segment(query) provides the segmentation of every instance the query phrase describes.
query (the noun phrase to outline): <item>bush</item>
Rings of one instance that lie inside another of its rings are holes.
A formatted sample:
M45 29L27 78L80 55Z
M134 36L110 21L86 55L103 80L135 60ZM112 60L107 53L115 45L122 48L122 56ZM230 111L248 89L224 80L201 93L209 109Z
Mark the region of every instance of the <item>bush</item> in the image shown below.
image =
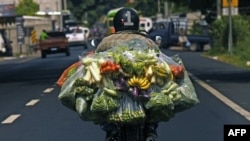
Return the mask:
M238 15L240 16L233 16L232 19L232 35L233 41L232 50L232 54L228 52L228 36L229 26L228 17L221 17L223 18L217 20L211 24L211 35L213 39L213 43L214 43L212 48L208 53L207 51L207 55L215 55L217 56L224 62L230 63L240 67L246 68L250 68L245 66L246 62L246 61L250 61L250 41L249 37L250 33L250 22L246 16Z
M227 50L228 52L228 42L229 28L229 24L228 17L225 17L225 16L220 19L216 20L211 26L211 36L213 37L214 45L213 49L216 51L220 51L220 53L226 53ZM235 48L241 45L241 44L245 44L245 42L248 42L250 33L250 23L245 16L233 16L232 19L232 31L233 47Z

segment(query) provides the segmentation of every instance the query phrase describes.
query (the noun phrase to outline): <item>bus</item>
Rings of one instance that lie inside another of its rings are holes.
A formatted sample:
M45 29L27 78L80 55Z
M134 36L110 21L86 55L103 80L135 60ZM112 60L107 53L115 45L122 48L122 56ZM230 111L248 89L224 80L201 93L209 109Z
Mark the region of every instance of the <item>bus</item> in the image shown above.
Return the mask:
M111 9L107 14L106 23L108 31L108 34L114 33L115 31L113 23L113 19L116 13L122 8L124 7L120 7L120 8ZM148 32L153 26L153 24L152 19L148 17L144 17L140 16L140 24L139 26L141 30L144 30ZM138 11L136 10L135 10L138 14L139 15L140 15Z

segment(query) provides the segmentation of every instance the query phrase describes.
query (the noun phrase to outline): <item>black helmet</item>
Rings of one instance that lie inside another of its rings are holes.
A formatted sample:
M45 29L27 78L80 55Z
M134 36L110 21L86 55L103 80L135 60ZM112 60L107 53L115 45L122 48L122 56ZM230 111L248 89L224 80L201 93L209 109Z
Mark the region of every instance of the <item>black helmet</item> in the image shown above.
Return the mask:
M130 8L121 8L116 14L113 21L114 26L115 30L115 32L119 31L128 30L137 30L135 31L139 30L139 17L137 13L134 9Z

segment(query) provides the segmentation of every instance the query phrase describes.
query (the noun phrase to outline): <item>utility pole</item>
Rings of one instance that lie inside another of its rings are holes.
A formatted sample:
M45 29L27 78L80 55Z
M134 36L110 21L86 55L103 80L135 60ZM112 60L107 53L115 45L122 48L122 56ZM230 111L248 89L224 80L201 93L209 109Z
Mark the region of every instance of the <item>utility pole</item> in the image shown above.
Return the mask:
M64 0L64 10L67 10L67 0Z
M232 39L233 41L232 34L232 3L231 5L232 1L233 0L228 0L229 6L228 8L229 12L229 32L228 37L229 35L228 40L228 50L230 54L231 56L232 54L232 43L233 45Z
M221 7L221 0L217 0L217 18L221 18L221 10L222 12Z
M160 0L158 0L158 13L161 13L160 6Z

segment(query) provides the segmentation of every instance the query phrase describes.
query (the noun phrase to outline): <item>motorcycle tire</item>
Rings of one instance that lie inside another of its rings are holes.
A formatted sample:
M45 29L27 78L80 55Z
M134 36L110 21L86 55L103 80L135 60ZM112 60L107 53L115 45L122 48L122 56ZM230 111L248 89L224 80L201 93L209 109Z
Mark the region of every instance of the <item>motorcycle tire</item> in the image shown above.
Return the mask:
M149 136L151 137L147 137L145 141L156 141L155 137Z
M120 140L118 141L145 141L145 139L143 131L143 126L139 125L123 125L120 129Z

